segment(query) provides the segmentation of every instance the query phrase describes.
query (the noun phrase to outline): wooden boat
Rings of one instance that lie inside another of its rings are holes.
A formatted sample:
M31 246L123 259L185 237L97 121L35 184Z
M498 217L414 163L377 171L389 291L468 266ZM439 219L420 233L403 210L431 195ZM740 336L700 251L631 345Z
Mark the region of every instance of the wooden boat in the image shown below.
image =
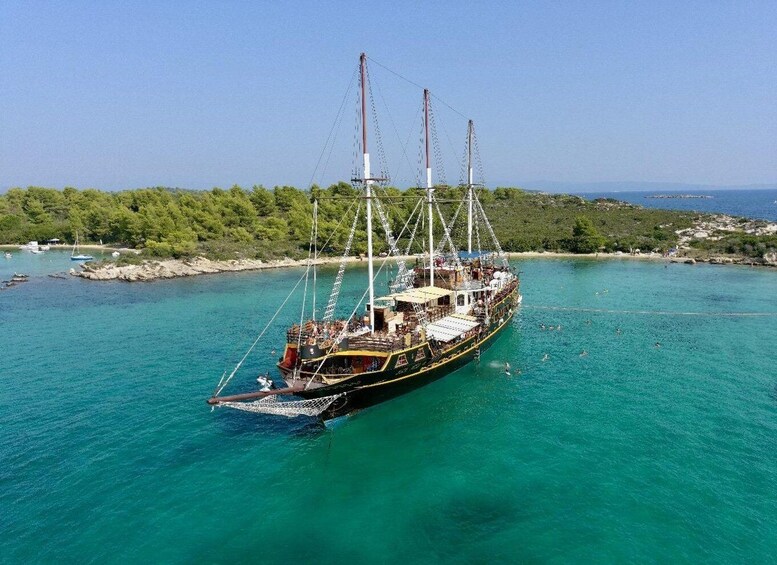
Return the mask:
M223 390L239 370L257 341L229 375L225 372L208 404L253 412L286 416L310 416L329 421L424 386L476 360L509 326L521 300L518 275L511 269L478 199L472 168L473 123L468 121L467 184L457 212L467 205L467 249L461 253L455 246L436 201L431 169L429 123L430 96L427 89L423 93L426 173L425 202L418 202L419 218L425 217L428 228L425 248L430 251L408 268L388 224L377 186L382 179L372 176L367 141L367 92L366 55L360 57L362 177L352 180L360 189L367 222L367 269L366 310L338 320L334 314L361 204L357 210L323 318L315 319L315 305L312 317L287 329L284 351L276 365L284 382L273 389L225 396ZM372 228L373 212L377 214L385 230L390 258L396 260L398 273L387 296L375 297L375 260L373 256ZM439 213L443 236L435 247L435 209ZM490 236L492 246L485 250L480 248L480 229ZM311 262L315 287L315 251ZM478 245L473 247L473 231L477 232ZM314 206L314 230L316 230L317 202Z

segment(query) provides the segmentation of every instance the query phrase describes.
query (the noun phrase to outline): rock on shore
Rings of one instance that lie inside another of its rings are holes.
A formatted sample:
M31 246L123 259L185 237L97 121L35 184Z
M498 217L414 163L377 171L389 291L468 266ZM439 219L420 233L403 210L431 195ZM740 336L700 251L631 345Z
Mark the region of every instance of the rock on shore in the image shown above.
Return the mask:
M82 265L82 270L71 269L69 274L92 280L118 280L130 282L156 280L215 273L299 266L305 263L288 258L274 261L267 261L243 259L238 260L218 261L209 260L203 257L198 257L192 259L180 260L172 259L156 261L145 261L141 264L118 266L112 263L94 265L86 264Z

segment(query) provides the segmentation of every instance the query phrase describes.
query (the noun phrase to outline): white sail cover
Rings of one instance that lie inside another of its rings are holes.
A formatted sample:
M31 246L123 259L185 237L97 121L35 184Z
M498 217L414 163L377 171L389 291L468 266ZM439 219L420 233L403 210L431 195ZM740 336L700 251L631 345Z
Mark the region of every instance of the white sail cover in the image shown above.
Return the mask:
M465 334L469 331L477 327L478 323L476 318L462 314L454 314L445 317L433 323L428 324L426 328L427 336L442 342L449 342Z

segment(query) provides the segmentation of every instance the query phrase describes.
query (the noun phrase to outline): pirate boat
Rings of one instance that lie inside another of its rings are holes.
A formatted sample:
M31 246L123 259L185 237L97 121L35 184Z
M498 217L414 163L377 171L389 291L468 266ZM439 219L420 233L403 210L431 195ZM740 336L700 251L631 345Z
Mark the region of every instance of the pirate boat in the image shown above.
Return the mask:
M315 297L311 316L287 328L285 349L277 364L283 384L268 386L268 377L260 377L261 391L233 395L221 395L280 312L280 307L229 376L224 372L208 404L247 411L291 417L303 415L330 421L426 385L478 359L508 327L521 301L518 275L510 267L478 198L472 167L473 123L468 121L466 185L451 222L445 222L432 181L430 154L430 91L423 91L424 151L426 170L426 188L398 237L393 236L385 207L381 202L381 184L386 180L372 175L367 140L367 82L366 55L361 54L359 68L361 127L361 175L351 180L361 191L343 255L323 317L316 319ZM346 265L362 207L366 217L367 251L367 289L351 315L337 318L335 314ZM311 273L316 288L317 230L317 200L314 204L310 262L292 293L305 281L306 290ZM376 276L390 260L395 262L397 271L388 294L375 297ZM381 222L390 252L386 258L373 256L373 216ZM407 253L421 222L426 223L425 252L409 267ZM452 238L453 227L466 206L466 251L459 250ZM399 247L399 239L416 219L405 253ZM358 311L365 299L365 311Z

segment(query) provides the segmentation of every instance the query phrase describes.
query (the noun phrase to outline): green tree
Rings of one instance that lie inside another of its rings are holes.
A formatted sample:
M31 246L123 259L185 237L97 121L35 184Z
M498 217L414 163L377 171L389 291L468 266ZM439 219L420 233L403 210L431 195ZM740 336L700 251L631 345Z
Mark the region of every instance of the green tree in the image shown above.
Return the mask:
M36 198L28 198L24 205L24 210L31 222L38 225L49 224L52 222L52 217L44 208L41 202Z
M268 216L275 211L275 201L273 194L260 185L255 185L250 195L250 199L259 216Z
M582 216L578 216L575 220L575 224L572 231L572 240L571 244L572 250L576 253L592 253L598 250L605 245L605 239L598 231L588 217Z

